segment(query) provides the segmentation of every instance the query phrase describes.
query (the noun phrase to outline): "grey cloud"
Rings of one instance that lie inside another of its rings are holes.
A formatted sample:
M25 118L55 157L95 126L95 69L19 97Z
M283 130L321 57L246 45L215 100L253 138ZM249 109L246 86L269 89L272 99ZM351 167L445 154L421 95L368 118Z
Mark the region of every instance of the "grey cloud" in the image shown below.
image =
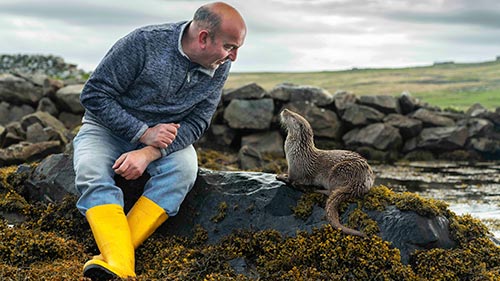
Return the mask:
M0 3L0 14L47 19L52 20L61 21L68 24L92 26L134 24L142 24L146 22L162 22L171 17L177 17L174 10L170 11L172 16L160 14L157 10L140 10L133 7L129 7L125 4L121 6L117 5L110 6L106 1L100 2L86 1L68 1L53 3L42 1L16 1L18 2Z
M428 13L416 12L405 12L401 11L394 13L385 14L391 19L400 21L427 24L437 24L470 25L496 29L500 28L500 10L497 11L493 10L471 10L467 11L445 12L434 12Z

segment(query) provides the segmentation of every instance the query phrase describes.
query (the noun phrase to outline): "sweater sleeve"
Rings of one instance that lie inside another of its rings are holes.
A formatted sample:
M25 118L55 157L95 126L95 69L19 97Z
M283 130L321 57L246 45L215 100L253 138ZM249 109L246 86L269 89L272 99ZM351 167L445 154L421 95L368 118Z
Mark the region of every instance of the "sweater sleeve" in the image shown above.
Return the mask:
M137 142L148 127L146 123L129 114L118 102L120 96L127 94L127 90L140 73L144 65L144 61L145 51L146 53L141 32L135 31L124 37L115 43L115 45L111 48L97 67L85 85L80 97L81 104L105 126L110 129L115 133L123 137L133 143Z

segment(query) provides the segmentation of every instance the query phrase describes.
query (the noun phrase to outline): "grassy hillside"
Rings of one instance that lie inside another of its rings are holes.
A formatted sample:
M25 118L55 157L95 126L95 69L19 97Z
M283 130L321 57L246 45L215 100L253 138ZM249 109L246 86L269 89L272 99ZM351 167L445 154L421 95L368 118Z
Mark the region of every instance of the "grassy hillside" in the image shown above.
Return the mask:
M360 95L391 95L398 96L404 91L408 91L414 96L434 105L444 108L448 107L465 110L471 105L477 102L492 110L500 106L500 60L491 62L464 64L452 63L421 67L390 69L357 69L342 71L337 71L290 73L267 72L259 73L231 73L225 88L236 88L251 82L255 82L267 90L271 90L276 85L284 82L288 82L300 85L313 85L329 90L332 94L339 90L345 90Z

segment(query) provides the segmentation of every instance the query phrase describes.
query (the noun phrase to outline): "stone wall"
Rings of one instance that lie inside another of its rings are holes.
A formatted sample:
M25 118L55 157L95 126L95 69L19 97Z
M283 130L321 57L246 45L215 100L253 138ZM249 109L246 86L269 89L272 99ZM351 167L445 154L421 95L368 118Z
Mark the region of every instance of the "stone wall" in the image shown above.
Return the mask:
M345 149L354 150L371 160L389 162L401 159L420 160L446 159L451 160L485 160L500 159L500 107L493 112L488 110L479 104L474 104L465 112L451 112L432 107L404 92L397 97L383 95L365 96L358 96L352 93L340 91L333 94L321 88L302 85L282 84L278 85L268 92L254 82L242 87L224 92L221 105L212 123L210 130L201 143L219 149L231 147L239 151L240 164L244 168L250 168L260 165L265 154L284 156L283 144L286 134L279 126L279 113L284 107L299 113L312 123L317 147L325 149Z
M491 112L477 103L465 112L448 112L428 105L416 99L406 92L397 97L377 95L359 97L352 93L341 91L332 94L321 88L303 85L280 84L268 92L254 82L236 89L224 91L220 105L208 131L198 144L203 147L238 152L240 168L251 169L261 166L265 157L284 157L283 145L286 134L279 126L279 113L284 107L297 112L308 118L314 130L316 145L324 149L348 149L357 151L370 160L388 162L400 159L417 160L445 159L458 160L479 160L500 159L500 107ZM40 72L25 73L12 71L0 75L0 166L15 164L41 159L47 155L70 150L69 144L74 135L73 129L79 127L84 109L78 100L85 80L73 78L60 81Z

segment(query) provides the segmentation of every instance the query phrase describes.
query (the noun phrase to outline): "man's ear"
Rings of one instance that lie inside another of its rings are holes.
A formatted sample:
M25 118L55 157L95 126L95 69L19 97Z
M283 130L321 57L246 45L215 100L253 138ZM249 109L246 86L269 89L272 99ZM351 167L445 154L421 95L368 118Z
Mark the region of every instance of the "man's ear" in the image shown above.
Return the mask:
M209 32L206 30L201 30L198 35L198 42L199 44L201 49L205 49L208 43L209 36Z

